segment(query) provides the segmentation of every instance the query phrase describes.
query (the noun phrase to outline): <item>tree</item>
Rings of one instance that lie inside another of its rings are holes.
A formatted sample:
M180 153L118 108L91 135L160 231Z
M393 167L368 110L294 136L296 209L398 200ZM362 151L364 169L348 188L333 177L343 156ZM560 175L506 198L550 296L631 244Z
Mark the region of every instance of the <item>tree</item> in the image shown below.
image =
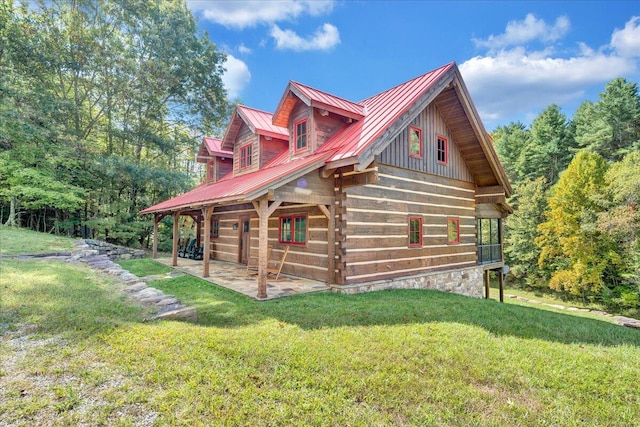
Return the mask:
M517 284L533 288L546 287L548 280L538 268L538 261L540 254L540 248L533 242L538 235L538 227L545 219L544 213L547 208L546 193L546 184L543 177L532 181L525 181L516 188L515 195L510 201L516 211L505 220L505 260L511 267L511 272Z
M508 125L496 128L492 134L494 141L495 148L508 175L510 180L515 186L524 179L524 169L521 163L521 153L530 142L531 135L522 122L513 122Z
M640 149L640 99L636 83L628 82L624 79L618 78L608 83L595 104L586 102L581 105L574 116L575 138L579 146L602 155L607 161L618 161L628 153Z
M595 153L581 151L574 158L551 191L548 208L545 214L546 221L539 226L540 236L534 240L540 247L539 267L551 270L552 274L549 284L550 288L586 298L595 296L606 291L608 269L620 263L619 258L613 249L613 242L604 234L598 231L594 226L596 215L603 209L592 195L601 194L605 185L605 175L607 165L603 158Z
M531 137L528 143L523 147L518 162L521 175L528 179L533 180L539 177L543 177L549 186L553 185L558 179L560 172L564 170L572 159L574 142L568 127L566 116L560 112L560 108L553 103L543 111L532 123L530 133Z
M602 195L597 199L606 210L597 215L597 230L609 236L614 243L613 247L620 257L620 265L612 279L617 285L614 290L613 302L624 307L640 307L640 161L640 152L636 151L627 155L619 162L612 164L605 176L606 187Z

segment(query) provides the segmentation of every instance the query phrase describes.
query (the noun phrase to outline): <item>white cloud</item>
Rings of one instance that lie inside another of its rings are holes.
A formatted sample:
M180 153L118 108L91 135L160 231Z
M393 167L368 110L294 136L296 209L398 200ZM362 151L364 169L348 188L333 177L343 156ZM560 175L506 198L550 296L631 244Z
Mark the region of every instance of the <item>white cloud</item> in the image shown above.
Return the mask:
M227 58L224 64L226 70L222 77L223 84L227 90L229 99L234 99L238 97L242 91L251 80L251 74L247 65L242 61L229 54L226 54Z
M340 37L338 29L330 24L326 23L321 27L311 37L303 38L291 30L283 30L278 26L274 24L271 29L270 34L275 40L277 48L283 50L305 51L314 50L328 50L340 43Z
M587 91L596 85L602 86L613 78L637 73L639 63L631 56L639 56L640 50L640 17L635 17L628 21L624 29L614 31L611 40L612 51L606 45L595 49L582 42L578 43L573 54L564 56L556 53L555 44L565 33L569 26L568 20L564 24L560 17L552 27L528 14L524 21L510 22L504 34L490 37L485 41L475 44L488 48L486 53L472 58L459 65L460 70L483 120L497 122L507 116L535 117L535 113L554 103L560 105L583 100ZM542 49L530 51L523 45L532 40L543 42ZM550 33L545 36L541 34L544 27Z
M204 1L188 0L187 4L191 10L202 11L203 18L230 28L241 29L249 27L254 27L260 24L273 24L280 21L289 21L303 15L318 16L331 12L334 5L334 0L310 0L246 1Z
M246 55L252 53L252 50L244 45L242 42L237 48L238 52L244 55Z
M570 29L570 23L568 18L564 16L558 17L553 25L548 25L543 19L538 19L532 14L528 14L523 21L510 21L507 25L504 33L497 35L491 35L485 40L473 38L475 45L492 49L498 49L511 46L516 46L536 40L544 42L548 42L557 40L564 36Z
M634 16L626 23L624 29L621 30L617 29L613 32L611 39L611 45L621 56L630 57L640 57L640 16Z

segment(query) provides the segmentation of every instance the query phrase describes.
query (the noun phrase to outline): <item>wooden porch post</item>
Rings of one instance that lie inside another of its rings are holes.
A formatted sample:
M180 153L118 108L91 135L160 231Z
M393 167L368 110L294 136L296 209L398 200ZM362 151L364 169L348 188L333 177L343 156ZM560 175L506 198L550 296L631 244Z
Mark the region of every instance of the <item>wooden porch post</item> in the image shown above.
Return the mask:
M203 214L199 213L198 214L194 219L196 223L196 248L200 248L202 241L201 242L202 229L202 225L201 221L202 215Z
M490 270L486 269L488 270L484 270L484 276L485 294L485 299L489 299L490 297Z
M259 237L258 270L258 291L257 298L267 298L267 274L268 261L267 257L268 249L268 229L269 207L267 198L263 198L258 201L259 206L257 210L259 217Z
M504 298L504 276L503 269L498 269L500 270L497 270L499 277L499 298L500 302L503 302Z
M207 207L203 209L204 220L203 253L203 272L202 277L204 278L209 277L210 257L210 248L211 218L214 208L212 207Z
M172 254L172 266L177 266L178 247L179 231L179 223L178 225L180 215L180 211L176 211L173 215L173 231Z
M328 268L327 280L327 284L334 284L335 282L335 242L335 204L331 204L327 206L323 205L318 205L318 207L328 219L327 232L327 241L328 247L327 249L328 261L327 270Z
M152 257L154 259L158 258L157 257L158 241L158 224L160 220L160 216L156 213L154 216L153 236Z

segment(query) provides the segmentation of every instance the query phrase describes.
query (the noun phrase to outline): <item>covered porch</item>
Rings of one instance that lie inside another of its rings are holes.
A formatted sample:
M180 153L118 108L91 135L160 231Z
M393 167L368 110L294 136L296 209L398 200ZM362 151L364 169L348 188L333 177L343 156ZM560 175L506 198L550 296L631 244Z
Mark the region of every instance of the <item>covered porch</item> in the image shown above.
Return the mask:
M209 277L202 277L202 261L180 258L177 265L172 265L172 258L156 258L155 260L174 269L228 289L259 300L274 299L281 297L314 292L327 291L332 288L322 282L304 278L281 274L277 281L267 278L266 285L268 292L266 297L258 297L258 291L256 285L256 276L248 274L246 265L210 259L209 264Z

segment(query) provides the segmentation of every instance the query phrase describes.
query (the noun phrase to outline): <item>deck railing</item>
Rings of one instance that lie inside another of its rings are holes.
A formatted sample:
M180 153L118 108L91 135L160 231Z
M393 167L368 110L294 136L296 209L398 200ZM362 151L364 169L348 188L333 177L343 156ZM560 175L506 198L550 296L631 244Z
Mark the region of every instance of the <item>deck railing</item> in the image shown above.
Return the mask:
M501 244L483 244L478 246L478 263L482 264L502 261L501 250Z

